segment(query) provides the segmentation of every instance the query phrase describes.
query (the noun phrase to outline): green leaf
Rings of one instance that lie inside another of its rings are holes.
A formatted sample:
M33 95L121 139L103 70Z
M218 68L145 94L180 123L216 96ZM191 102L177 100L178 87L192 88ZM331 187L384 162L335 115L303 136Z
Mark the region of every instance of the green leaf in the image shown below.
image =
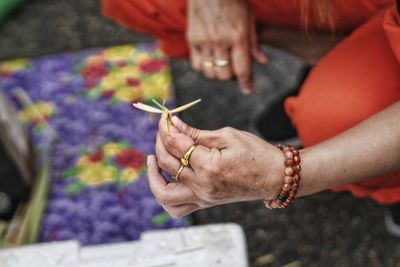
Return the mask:
M167 212L164 212L158 215L157 215L151 219L151 223L154 225L158 226L162 226L163 225L169 221L171 217L170 216Z
M62 174L64 178L67 178L77 176L78 173L80 172L81 168L77 167L73 167L66 169Z
M45 125L42 123L37 123L33 129L34 133L38 134L42 133L45 129Z
M101 88L98 86L95 87L91 89L87 92L87 96L89 99L90 100L96 100L101 94Z
M85 148L81 148L80 151L81 153L86 155L91 154L92 151L90 149L83 147Z
M113 64L108 64L108 68L109 72L115 72L119 70L120 68L117 66Z
M118 182L122 182L121 179L121 174L122 172L117 168L115 168L115 174L113 178L114 180Z
M103 159L103 163L106 165L110 165L114 166L115 164L114 165L113 158L111 156L107 156Z
M65 190L66 193L71 196L75 196L81 192L85 189L85 184L81 183L73 183L75 184L70 184Z
M110 105L113 107L117 106L120 102L119 100L113 98L110 102Z

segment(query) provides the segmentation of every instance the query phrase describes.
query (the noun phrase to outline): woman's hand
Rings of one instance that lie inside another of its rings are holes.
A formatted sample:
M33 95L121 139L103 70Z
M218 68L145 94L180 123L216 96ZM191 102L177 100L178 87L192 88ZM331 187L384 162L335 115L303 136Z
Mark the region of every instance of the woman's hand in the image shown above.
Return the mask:
M223 80L229 80L235 75L243 92L247 94L251 92L252 85L251 56L260 63L264 64L268 61L266 56L260 50L257 37L254 18L250 11L246 0L215 0L211 1L197 0L189 0L188 15L188 40L190 45L192 65L194 69L201 71L209 78L217 78Z
M283 157L280 150L249 133L230 128L225 128L214 131L207 131L191 128L174 116L172 126L169 133L166 132L165 120L161 118L156 145L156 157L149 157L148 176L151 189L159 203L174 217L183 216L196 210L230 202L254 200L268 198L275 199L281 186L281 176L283 172ZM160 173L160 168L173 175L177 172L181 164L180 159L194 143L196 146L190 158L190 165L184 168L179 177L180 182L174 183L168 183Z

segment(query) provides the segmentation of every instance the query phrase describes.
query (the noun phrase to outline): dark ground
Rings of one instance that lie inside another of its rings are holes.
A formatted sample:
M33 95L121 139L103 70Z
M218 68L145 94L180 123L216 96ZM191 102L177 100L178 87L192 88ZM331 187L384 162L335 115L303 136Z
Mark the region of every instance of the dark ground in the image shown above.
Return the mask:
M299 200L285 211L270 211L264 208L262 203L241 203L217 207L199 212L194 216L197 223L236 222L241 224L246 232L250 262L252 266L258 266L255 262L258 257L273 253L275 260L264 266L280 266L290 263L290 267L301 266L400 266L400 240L391 236L386 232L383 219L384 208L370 200L353 198L349 193L325 192ZM32 0L24 6L7 22L0 26L0 59L7 59L17 57L36 56L76 50L92 47L147 41L151 38L125 30L100 16L98 0ZM256 94L246 98L239 93L234 83L225 83L206 80L190 69L187 61L172 61L172 66L178 102L183 103L199 97L203 98L202 107L197 107L183 114L183 119L201 128L217 128L228 125L247 130L250 117L269 103L282 92L294 86L303 64L300 60L278 50L267 48L271 63L266 67L256 70Z

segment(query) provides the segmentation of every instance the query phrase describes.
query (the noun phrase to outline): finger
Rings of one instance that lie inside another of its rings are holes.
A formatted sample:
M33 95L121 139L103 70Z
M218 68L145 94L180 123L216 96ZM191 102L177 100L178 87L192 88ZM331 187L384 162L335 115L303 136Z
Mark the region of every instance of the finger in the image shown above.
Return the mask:
M213 65L213 49L212 51L211 47L202 47L202 64L201 62L202 66L203 73L206 77L210 79L214 79L216 76L215 69Z
M251 54L256 61L261 64L266 64L268 63L268 59L266 55L264 54L260 48L260 45L258 40L258 36L256 28L256 24L255 19L253 14L251 14L250 17L250 22L251 28L250 32L251 50Z
M226 147L226 144L223 138L221 138L221 130L210 131L208 130L202 130L192 127L181 120L177 117L175 115L172 119L173 125L182 133L191 138L196 145L201 145L205 146L209 148L215 148L222 149Z
M147 174L150 188L159 203L165 205L176 205L188 203L193 203L199 200L198 198L188 186L182 183L168 183L165 179L161 174L157 164L156 156L152 155L148 157L148 163Z
M191 60L192 68L198 71L202 71L202 58L200 49L195 47L196 46L192 46L190 52L191 50Z
M219 46L214 49L215 70L217 78L223 80L228 80L232 78L232 72L230 59L230 55L229 48L227 47Z
M179 218L187 215L201 208L198 205L194 204L184 204L186 205L167 206L163 206L164 209L174 218Z
M239 83L241 89L244 94L250 94L252 90L253 84L252 78L251 67L249 48L249 44L247 38L233 47L231 56L232 60L232 65L233 71Z
M172 155L168 153L162 142L159 134L157 134L156 149L156 154L158 161L158 166L162 169L169 173L169 174L174 175L176 174L181 165L181 164L180 160L176 158ZM180 181L185 183L186 184L190 184L190 180L195 180L195 175L193 171L190 167L185 167L181 173L179 177Z
M177 128L172 125L169 132L166 131L165 126L165 120L160 120L159 129L159 134L161 141L168 153L178 159L182 158L186 153L193 144L194 146L194 141L188 136L184 134L179 132ZM204 145L197 145L191 154L189 161L190 166L195 170L201 168L205 164L209 164L211 155L211 152L216 153Z
M196 189L201 188L204 181L203 177L196 176L194 169L198 169L203 163L198 162L198 155L193 156L194 150L189 160L192 165L185 167L179 177L179 181L184 184L188 186L192 191L196 192ZM164 145L160 139L160 135L158 135L156 145L156 153L158 161L158 166L162 169L172 174L176 174L177 170L181 167L181 162L167 151Z

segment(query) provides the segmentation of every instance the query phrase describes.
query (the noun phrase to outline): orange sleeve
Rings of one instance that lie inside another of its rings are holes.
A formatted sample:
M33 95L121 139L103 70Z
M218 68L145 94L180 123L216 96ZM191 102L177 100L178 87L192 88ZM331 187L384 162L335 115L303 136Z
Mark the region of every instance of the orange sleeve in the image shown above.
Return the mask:
M399 63L400 63L400 17L399 12L394 5L392 9L391 7L386 13L384 19L383 26L392 49Z

